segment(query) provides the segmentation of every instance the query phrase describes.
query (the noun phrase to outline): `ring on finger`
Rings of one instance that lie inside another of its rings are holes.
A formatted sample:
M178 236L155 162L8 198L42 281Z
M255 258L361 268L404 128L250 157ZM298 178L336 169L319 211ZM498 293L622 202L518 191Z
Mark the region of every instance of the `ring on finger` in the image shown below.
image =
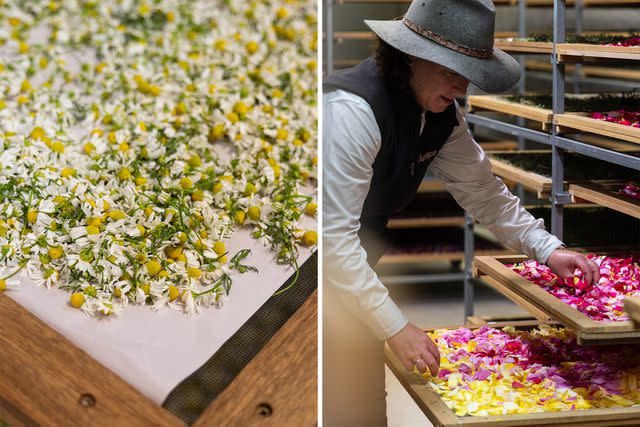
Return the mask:
M423 358L421 356L417 358L413 360L412 361L415 366L416 365L420 362L424 362Z

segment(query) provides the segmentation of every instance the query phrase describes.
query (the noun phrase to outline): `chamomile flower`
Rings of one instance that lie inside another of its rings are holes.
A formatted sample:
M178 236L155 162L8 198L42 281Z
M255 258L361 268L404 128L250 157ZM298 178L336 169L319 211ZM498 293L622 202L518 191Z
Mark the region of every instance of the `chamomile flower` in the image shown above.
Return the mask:
M230 238L239 227L251 228L255 238L274 248L279 262L295 264L300 237L296 235L298 216L313 199L298 192L300 181L315 178L315 75L308 64L316 59L313 45L318 37L307 28L316 8L306 3L229 4L222 8L203 1L163 0L144 7L132 2L96 3L89 15L73 4L55 10L35 4L27 11L19 0L8 0L2 5L13 12L0 25L0 38L12 39L13 26L38 22L54 29L38 43L10 41L0 63L8 64L0 75L0 201L0 268L26 269L36 284L59 287L75 295L76 306L88 314L114 315L130 303L175 307L193 314L199 305L214 306L224 303L242 257L215 251L216 242ZM184 248L175 260L163 250L170 245ZM161 266L150 276L146 263L153 258ZM304 139L299 129L308 129ZM91 285L96 291L84 292Z

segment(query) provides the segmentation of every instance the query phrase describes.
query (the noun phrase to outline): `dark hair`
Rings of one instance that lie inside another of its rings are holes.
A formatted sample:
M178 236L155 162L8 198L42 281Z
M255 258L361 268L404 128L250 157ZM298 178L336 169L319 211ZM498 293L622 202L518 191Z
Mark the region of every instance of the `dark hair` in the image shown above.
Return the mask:
M411 73L410 63L411 57L395 48L390 45L380 38L376 36L375 52L374 54L379 72L388 85L397 89L404 89L410 87Z

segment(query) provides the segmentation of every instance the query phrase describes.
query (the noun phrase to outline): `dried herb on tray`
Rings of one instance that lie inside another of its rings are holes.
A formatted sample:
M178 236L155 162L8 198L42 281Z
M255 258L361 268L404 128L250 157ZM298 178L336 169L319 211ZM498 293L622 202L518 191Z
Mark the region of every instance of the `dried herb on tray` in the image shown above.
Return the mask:
M607 45L626 42L631 43L639 37L634 33L627 35L592 34L581 35L573 34L566 34L566 43L592 44L597 45ZM553 42L553 35L549 34L535 34L530 37L522 40L537 42Z
M316 185L317 38L315 2L266 2L161 0L149 2L30 2L7 0L0 2L0 33L12 37L2 37L0 53L0 290L16 286L15 275L24 271L35 285L60 288L70 293L70 305L90 314L114 314L131 304L151 304L155 310L166 306L192 313L202 306L220 306L231 289L231 272L256 272L246 259L249 252L228 253L229 238L242 226L273 252L275 261L297 267L298 246L315 246L318 234L301 226L302 215L315 216L317 207L309 193Z

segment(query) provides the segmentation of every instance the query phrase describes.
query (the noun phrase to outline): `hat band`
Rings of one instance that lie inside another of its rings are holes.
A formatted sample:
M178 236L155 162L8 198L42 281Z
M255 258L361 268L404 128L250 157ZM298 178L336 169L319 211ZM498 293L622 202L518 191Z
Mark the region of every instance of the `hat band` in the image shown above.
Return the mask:
M470 56L485 59L491 58L493 50L482 49L469 47L447 39L436 33L428 30L412 22L405 16L403 18L403 22L408 28L424 37L425 37L432 41L457 52Z

